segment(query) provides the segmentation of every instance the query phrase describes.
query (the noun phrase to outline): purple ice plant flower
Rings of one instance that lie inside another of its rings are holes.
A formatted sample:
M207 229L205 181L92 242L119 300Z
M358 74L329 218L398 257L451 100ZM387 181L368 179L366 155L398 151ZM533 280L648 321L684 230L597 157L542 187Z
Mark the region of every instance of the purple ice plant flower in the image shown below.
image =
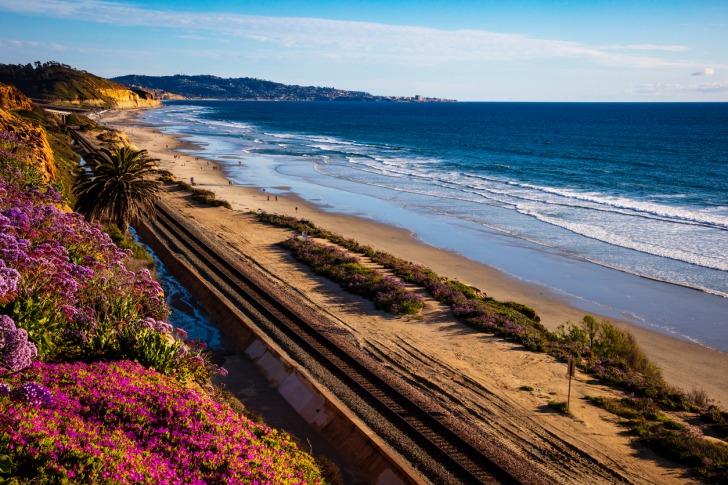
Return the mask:
M217 366L213 366L213 369L216 374L222 377L224 377L228 375L229 373L227 369L223 367Z
M173 332L173 326L168 323L161 321L156 320L150 317L146 317L139 322L139 327L144 328L161 333L165 334L169 334Z
M0 147L6 150L10 150L14 148L20 144L20 140L17 134L13 132L4 131L0 131Z
M12 397L18 400L26 403L36 408L48 407L52 404L53 400L51 393L43 386L34 382L28 382L23 384L18 388L12 392Z
M140 321L138 325L142 328L145 328L151 330L156 330L156 320L150 317L146 317Z
M16 328L14 321L6 315L0 315L0 367L4 367L11 372L18 372L30 366L37 357L37 351L36 347L33 343L28 341L28 334L26 330L21 328Z
M6 267L5 262L0 259L0 304L12 301L14 295L17 291L20 278L20 273L15 269Z

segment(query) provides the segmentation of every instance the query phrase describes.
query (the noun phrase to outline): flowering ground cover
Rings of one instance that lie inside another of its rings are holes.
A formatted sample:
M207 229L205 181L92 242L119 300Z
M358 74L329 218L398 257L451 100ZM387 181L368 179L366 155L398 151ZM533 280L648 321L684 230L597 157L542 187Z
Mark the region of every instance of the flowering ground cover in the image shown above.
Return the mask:
M420 296L408 290L399 279L384 275L379 271L362 266L358 258L350 255L339 248L318 243L310 240L304 241L296 237L292 237L282 243L299 261L303 262L315 272L336 282L348 292L367 298L372 299L377 307L394 314L416 314L424 307L424 301Z
M360 244L356 241L315 226L312 222L283 215L261 212L256 215L261 221L327 240L352 252L365 255L407 282L425 288L433 298L449 305L455 318L471 327L519 343L529 350L547 353L562 361L573 359L582 371L593 376L603 383L623 389L626 398L618 402L594 398L592 402L625 418L625 423L643 442L662 455L686 464L699 476L707 481L725 483L728 478L728 413L693 393L686 393L666 383L657 367L649 363L631 335L606 321L598 322L589 315L577 324L567 322L556 332L551 332L543 326L534 310L514 302L498 302L462 283L440 277L430 269ZM685 413L697 426L675 421L660 411ZM331 258L324 263L329 266L347 266L352 262L342 258ZM283 244L293 251L300 252L301 242L290 239ZM337 275L344 270L327 266L325 274ZM720 442L705 439L704 434L719 437Z
M200 344L186 340L186 333L164 322L169 313L161 287L146 270L131 272L124 267L131 251L118 249L97 223L89 224L79 214L62 211L60 195L50 186L37 185L39 177L17 159L17 138L0 132L0 484L6 477L10 483L321 483L321 474L312 457L299 451L288 435L254 423L206 394L212 375L226 372L210 363Z
M35 363L22 374L9 375L4 379L5 393L0 387L0 450L7 450L17 466L14 473L20 483L40 477L47 482L121 483L186 484L220 483L233 484L267 483L286 484L319 483L319 471L311 457L300 451L289 435L255 423L230 408L136 363L124 361L91 364L81 363L43 364ZM20 392L29 382L34 386Z

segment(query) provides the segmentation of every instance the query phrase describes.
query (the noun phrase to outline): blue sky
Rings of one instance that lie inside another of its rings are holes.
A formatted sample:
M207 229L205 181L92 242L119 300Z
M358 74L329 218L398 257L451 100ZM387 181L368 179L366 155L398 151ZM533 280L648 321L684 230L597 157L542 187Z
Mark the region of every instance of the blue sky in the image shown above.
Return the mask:
M211 74L223 77L254 77L291 84L326 86L388 95L419 95L482 101L728 101L728 1L621 1L567 1L409 0L329 1L119 0L0 0L0 62L12 64L54 60L106 77L128 74L168 75L179 74Z

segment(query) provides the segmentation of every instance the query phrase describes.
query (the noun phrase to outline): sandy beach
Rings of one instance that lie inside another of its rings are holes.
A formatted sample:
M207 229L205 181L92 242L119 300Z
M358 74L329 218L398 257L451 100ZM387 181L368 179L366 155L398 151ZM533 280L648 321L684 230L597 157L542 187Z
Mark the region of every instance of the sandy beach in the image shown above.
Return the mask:
M515 454L534 461L558 482L578 483L580 477L595 477L587 482L610 481L598 473L599 466L612 469L633 483L687 483L684 471L656 457L651 451L634 445L615 417L583 401L585 395L619 395L614 391L594 383L587 376L579 375L571 388L572 418L545 411L548 401L566 399L565 365L545 355L525 352L519 347L473 330L454 321L448 310L435 302L428 302L420 318L394 318L374 309L372 304L342 292L334 285L313 276L274 245L290 232L260 224L248 212L261 210L309 219L318 225L394 255L432 268L438 274L473 285L496 299L521 302L535 309L550 330L567 321L580 321L584 314L545 288L529 285L460 255L423 244L406 231L351 216L325 212L278 187L275 196L261 187L232 185L215 163L178 150L194 150L194 146L137 121L135 111L125 111L104 115L105 123L126 133L138 149L146 149L162 169L171 171L178 179L212 191L232 205L233 209L200 207L181 191L165 193L163 197L225 244L270 273L270 277L304 296L309 303L327 314L355 338L361 348L409 381L420 382L422 392L458 417L481 428ZM723 406L728 405L728 354L672 338L621 322L614 322L630 330L652 362L660 367L668 383L685 390L702 389ZM559 450L574 446L591 458L583 463L561 459ZM521 391L521 386L532 386L532 392Z

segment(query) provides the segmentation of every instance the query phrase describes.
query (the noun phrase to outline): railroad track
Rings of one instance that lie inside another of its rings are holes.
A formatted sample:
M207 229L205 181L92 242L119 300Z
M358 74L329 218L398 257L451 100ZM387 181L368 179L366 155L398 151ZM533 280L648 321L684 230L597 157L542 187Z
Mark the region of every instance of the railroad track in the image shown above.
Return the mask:
M306 320L297 314L248 277L239 269L214 251L169 209L161 202L157 208L157 217L152 225L162 228L175 245L186 250L197 259L202 274L209 273L225 283L226 288L218 288L233 304L243 301L315 359L322 366L354 392L386 420L447 470L452 480L461 483L521 483L517 479L434 417L426 410L414 403L370 369L351 356L342 352L335 342L308 324ZM407 450L398 450L403 456L408 456Z
M93 153L97 153L96 149L87 139L76 130L72 128L67 128L73 139L74 139L84 152L88 154Z

